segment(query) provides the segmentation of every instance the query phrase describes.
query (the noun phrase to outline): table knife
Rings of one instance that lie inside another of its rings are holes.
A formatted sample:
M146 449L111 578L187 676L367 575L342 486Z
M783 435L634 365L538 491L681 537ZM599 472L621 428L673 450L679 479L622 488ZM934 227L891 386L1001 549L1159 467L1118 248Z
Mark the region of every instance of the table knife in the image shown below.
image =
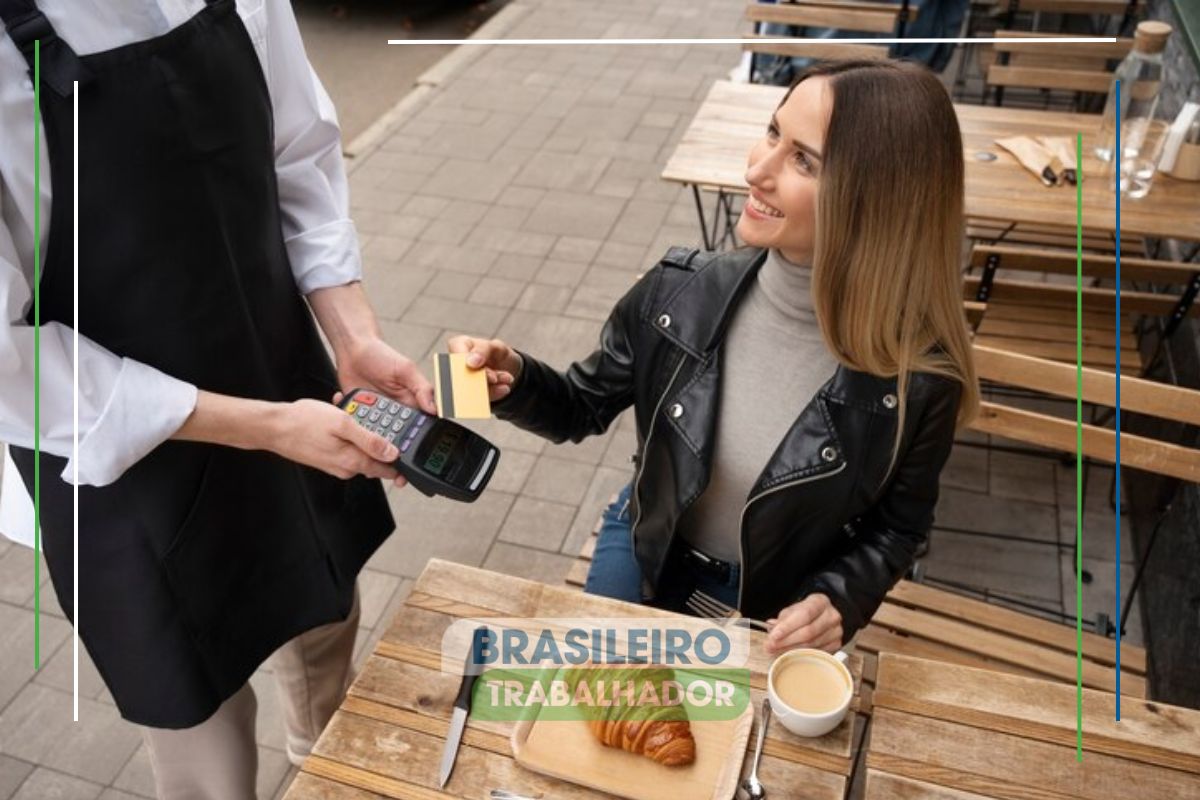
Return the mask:
M481 626L473 631L471 647L465 661L462 680L455 703L441 761L439 776L439 788L444 788L453 769L462 735L470 710L473 691L482 660L482 652L490 641L491 633L487 627Z

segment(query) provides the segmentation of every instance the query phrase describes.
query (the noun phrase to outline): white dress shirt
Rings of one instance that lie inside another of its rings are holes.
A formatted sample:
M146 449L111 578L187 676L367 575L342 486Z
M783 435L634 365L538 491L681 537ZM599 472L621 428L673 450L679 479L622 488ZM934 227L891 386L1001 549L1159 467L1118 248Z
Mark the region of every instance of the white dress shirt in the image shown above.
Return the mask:
M289 0L237 0L237 10L248 30L269 86L275 125L275 157L283 233L297 287L304 293L361 279L361 265L356 234L348 213L348 193L336 116L332 103L308 62ZM108 485L177 430L194 409L198 388L80 337L79 370L79 452L72 460L72 330L55 322L41 327L41 449L71 460L61 476L70 483L76 466L80 485ZM33 156L34 94L26 61L9 37L0 30L0 442L32 449L34 421L34 330L24 322L32 302L34 179ZM163 35L204 8L204 0L41 0L37 3L60 35L80 56ZM32 542L32 520L28 497L11 497L20 486L13 464L6 456L0 516L6 523L5 534L18 541ZM40 186L41 252L46 253L51 203L49 162L43 131Z

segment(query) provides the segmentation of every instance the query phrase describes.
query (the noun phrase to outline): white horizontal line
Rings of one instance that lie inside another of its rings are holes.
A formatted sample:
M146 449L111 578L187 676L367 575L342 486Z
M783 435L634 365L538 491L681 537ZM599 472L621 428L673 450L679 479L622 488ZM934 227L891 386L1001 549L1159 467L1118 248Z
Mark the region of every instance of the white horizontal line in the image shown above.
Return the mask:
M691 45L710 44L733 45L744 44L821 42L827 44L882 44L905 43L917 44L940 43L967 44L1008 43L1065 44L1116 43L1117 37L979 37L957 38L854 38L840 39L756 37L752 38L684 38L662 39L619 38L537 39L389 39L387 44L410 45L603 45Z

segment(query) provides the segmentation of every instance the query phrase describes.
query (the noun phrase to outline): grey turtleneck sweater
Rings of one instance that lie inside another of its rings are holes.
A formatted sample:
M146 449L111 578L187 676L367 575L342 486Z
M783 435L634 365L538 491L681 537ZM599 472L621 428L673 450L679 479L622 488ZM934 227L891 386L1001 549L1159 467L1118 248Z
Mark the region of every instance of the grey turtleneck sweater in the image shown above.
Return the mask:
M721 383L711 479L703 495L687 510L678 527L686 542L712 556L730 562L740 562L739 536L741 512L757 479L796 418L818 390L834 374L837 363L822 339L810 296L811 268L786 261L778 251L771 250L732 320L721 349Z

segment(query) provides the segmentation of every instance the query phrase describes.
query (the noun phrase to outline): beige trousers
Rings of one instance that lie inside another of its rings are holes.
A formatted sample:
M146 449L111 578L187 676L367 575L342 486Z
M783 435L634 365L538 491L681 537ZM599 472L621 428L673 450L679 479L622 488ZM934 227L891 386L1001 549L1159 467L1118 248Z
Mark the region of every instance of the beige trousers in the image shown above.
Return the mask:
M154 774L158 800L256 800L257 751L255 730L257 699L249 682L222 704L208 720L191 728L179 730L141 728ZM310 630L281 647L270 659L284 715L288 759L295 765L302 763L344 696L352 678L352 655L360 613L358 591L356 586L353 607L347 620Z

